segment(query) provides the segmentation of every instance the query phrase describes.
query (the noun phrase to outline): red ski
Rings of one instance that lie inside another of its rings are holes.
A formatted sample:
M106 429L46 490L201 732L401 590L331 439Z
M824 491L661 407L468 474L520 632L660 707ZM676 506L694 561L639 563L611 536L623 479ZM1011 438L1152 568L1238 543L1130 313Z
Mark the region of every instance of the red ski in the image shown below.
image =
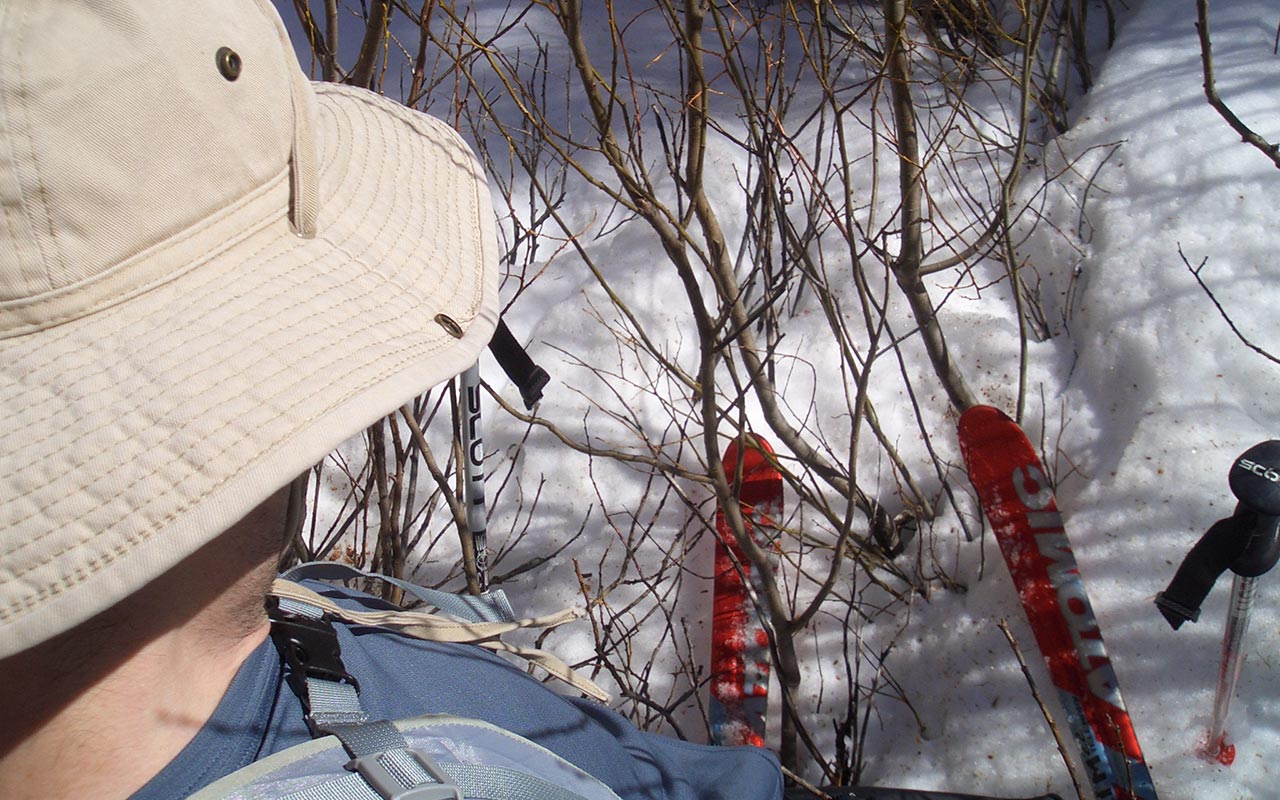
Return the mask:
M764 746L765 725L771 660L768 634L750 594L763 595L760 576L738 546L726 522L723 509L717 509L716 521L710 698L710 711L713 741L718 744ZM764 454L774 452L762 438L748 434L753 443L742 450L741 483L738 498L750 535L761 546L771 550L775 545L775 521L782 517L783 479ZM739 469L739 442L735 440L727 447L721 463L731 482Z
M962 414L959 424L959 440L969 476L994 531L1051 678L1058 691L1072 735L1080 749L1094 798L1110 800L1156 800L1154 785L1120 694L1118 684L1044 470L1022 428L995 407L976 406Z

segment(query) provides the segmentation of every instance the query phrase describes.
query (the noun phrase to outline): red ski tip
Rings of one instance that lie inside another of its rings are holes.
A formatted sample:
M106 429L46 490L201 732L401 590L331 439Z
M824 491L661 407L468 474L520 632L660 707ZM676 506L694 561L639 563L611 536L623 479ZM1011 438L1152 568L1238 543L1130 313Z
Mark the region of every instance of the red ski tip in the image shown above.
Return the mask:
M769 457L774 455L772 447L762 438L753 434L744 434L744 438L749 436L750 440L742 454L742 473L744 482L754 479L769 480L781 477L772 466ZM722 458L722 466L731 481L734 476L739 456L740 440L735 439L727 445ZM756 473L765 472L757 478Z
M710 696L711 737L716 744L765 746L766 717L771 666L768 631L750 596L763 596L765 590L759 570L744 556L727 521L724 508L717 509L716 517ZM745 433L742 440L731 441L723 454L722 467L737 494L736 499L749 537L769 552L775 547L776 525L782 516L783 478L770 461L774 450L760 437Z

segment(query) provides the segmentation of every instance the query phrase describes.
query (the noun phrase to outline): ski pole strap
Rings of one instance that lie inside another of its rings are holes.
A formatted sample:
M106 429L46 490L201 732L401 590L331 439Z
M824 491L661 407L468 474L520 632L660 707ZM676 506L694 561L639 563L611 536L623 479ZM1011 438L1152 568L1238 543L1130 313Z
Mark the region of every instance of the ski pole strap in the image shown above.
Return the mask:
M378 580L399 588L407 594L449 615L468 622L514 622L517 616L504 592L499 589L489 590L477 596L455 594L419 586L409 582L392 577L359 569L353 566L337 562L318 561L300 564L286 571L281 577L286 580L297 581L305 579L340 581L363 579Z
M1247 533L1242 515L1234 515L1214 523L1185 557L1167 588L1156 596L1155 602L1164 617L1176 631L1186 621L1198 622L1201 605L1220 576L1243 551Z
M497 327L489 346L491 351L506 375L518 388L526 409L531 410L542 397L542 389L551 381L548 373L532 361L527 352L511 332L505 321L499 320Z
M1232 516L1214 523L1186 556L1166 590L1157 595L1155 604L1175 631L1185 622L1198 621L1201 606L1219 577L1228 569L1244 577L1256 577L1270 570L1280 558L1280 537L1277 533L1276 518L1258 514L1242 506Z

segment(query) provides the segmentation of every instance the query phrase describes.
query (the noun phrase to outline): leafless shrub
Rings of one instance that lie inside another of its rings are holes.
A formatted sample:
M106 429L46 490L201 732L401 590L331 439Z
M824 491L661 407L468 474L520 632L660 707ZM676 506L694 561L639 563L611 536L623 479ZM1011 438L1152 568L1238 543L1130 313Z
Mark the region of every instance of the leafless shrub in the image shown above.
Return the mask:
M704 593L716 505L766 588L757 601L769 626L783 709L779 741L784 763L837 783L858 780L874 705L911 699L892 677L893 634L866 641L860 626L956 582L932 553L954 528L932 524L955 501L950 422L955 411L992 398L1024 408L1025 376L1014 391L980 380L947 345L948 297L1003 285L1017 301L1021 343L1050 334L1014 230L1025 208L1014 197L1040 140L1065 126L1066 103L1090 82L1085 0L884 0L882 4L786 0L775 2L512 0L490 2L385 0L354 5L295 1L320 76L371 86L453 122L477 145L499 198L506 252L504 298L511 309L568 297L574 317L554 317L590 331L590 341L535 337L534 350L556 361L558 399L529 414L490 393L520 440L511 450L490 447L494 505L507 529L495 532L494 574L576 582L591 613L593 652L581 665L611 682L637 723L700 739L706 735ZM439 392L368 432L367 462L350 453L318 468L330 497L327 531L313 521L308 555L346 558L442 585L461 577L452 537L459 484L446 397ZM734 494L738 476L720 464L724 446L750 430L772 440L787 488L787 513L776 527L776 551L749 536ZM564 508L546 499L547 475L522 460L532 448L558 448L557 469L588 475L597 494ZM656 308L634 268L609 262L638 248L661 257L644 275L665 294ZM573 572L531 543L539 525L559 525L557 551L573 555ZM804 667L818 654L844 671L830 679ZM338 34L361 45L347 66ZM410 417L432 437L431 445L411 434ZM620 475L630 475L626 497L614 496ZM608 342L614 355L607 364L593 357ZM654 649L670 654L658 675Z

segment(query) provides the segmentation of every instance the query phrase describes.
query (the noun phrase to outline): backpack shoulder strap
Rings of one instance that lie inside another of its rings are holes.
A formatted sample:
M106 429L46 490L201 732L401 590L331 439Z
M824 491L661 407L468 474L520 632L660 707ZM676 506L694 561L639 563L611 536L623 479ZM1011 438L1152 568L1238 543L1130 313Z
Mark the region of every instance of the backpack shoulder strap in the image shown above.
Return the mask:
M412 749L395 726L385 720L371 721L359 701L359 683L346 671L336 631L322 609L296 600L273 598L269 606L272 640L279 650L286 669L286 679L302 703L305 720L314 737L335 736L352 759L344 767L351 773L315 788L335 793L290 795L290 800L360 800L377 797L386 800L462 800L461 792L428 756Z
M619 800L605 785L531 741L481 722L451 717L432 717L398 723L370 719L360 702L358 681L346 670L332 616L323 605L276 594L270 601L271 637L282 655L288 684L299 698L314 741L282 751L220 780L193 796L194 800L465 800ZM458 759L458 752L472 754L472 761Z

